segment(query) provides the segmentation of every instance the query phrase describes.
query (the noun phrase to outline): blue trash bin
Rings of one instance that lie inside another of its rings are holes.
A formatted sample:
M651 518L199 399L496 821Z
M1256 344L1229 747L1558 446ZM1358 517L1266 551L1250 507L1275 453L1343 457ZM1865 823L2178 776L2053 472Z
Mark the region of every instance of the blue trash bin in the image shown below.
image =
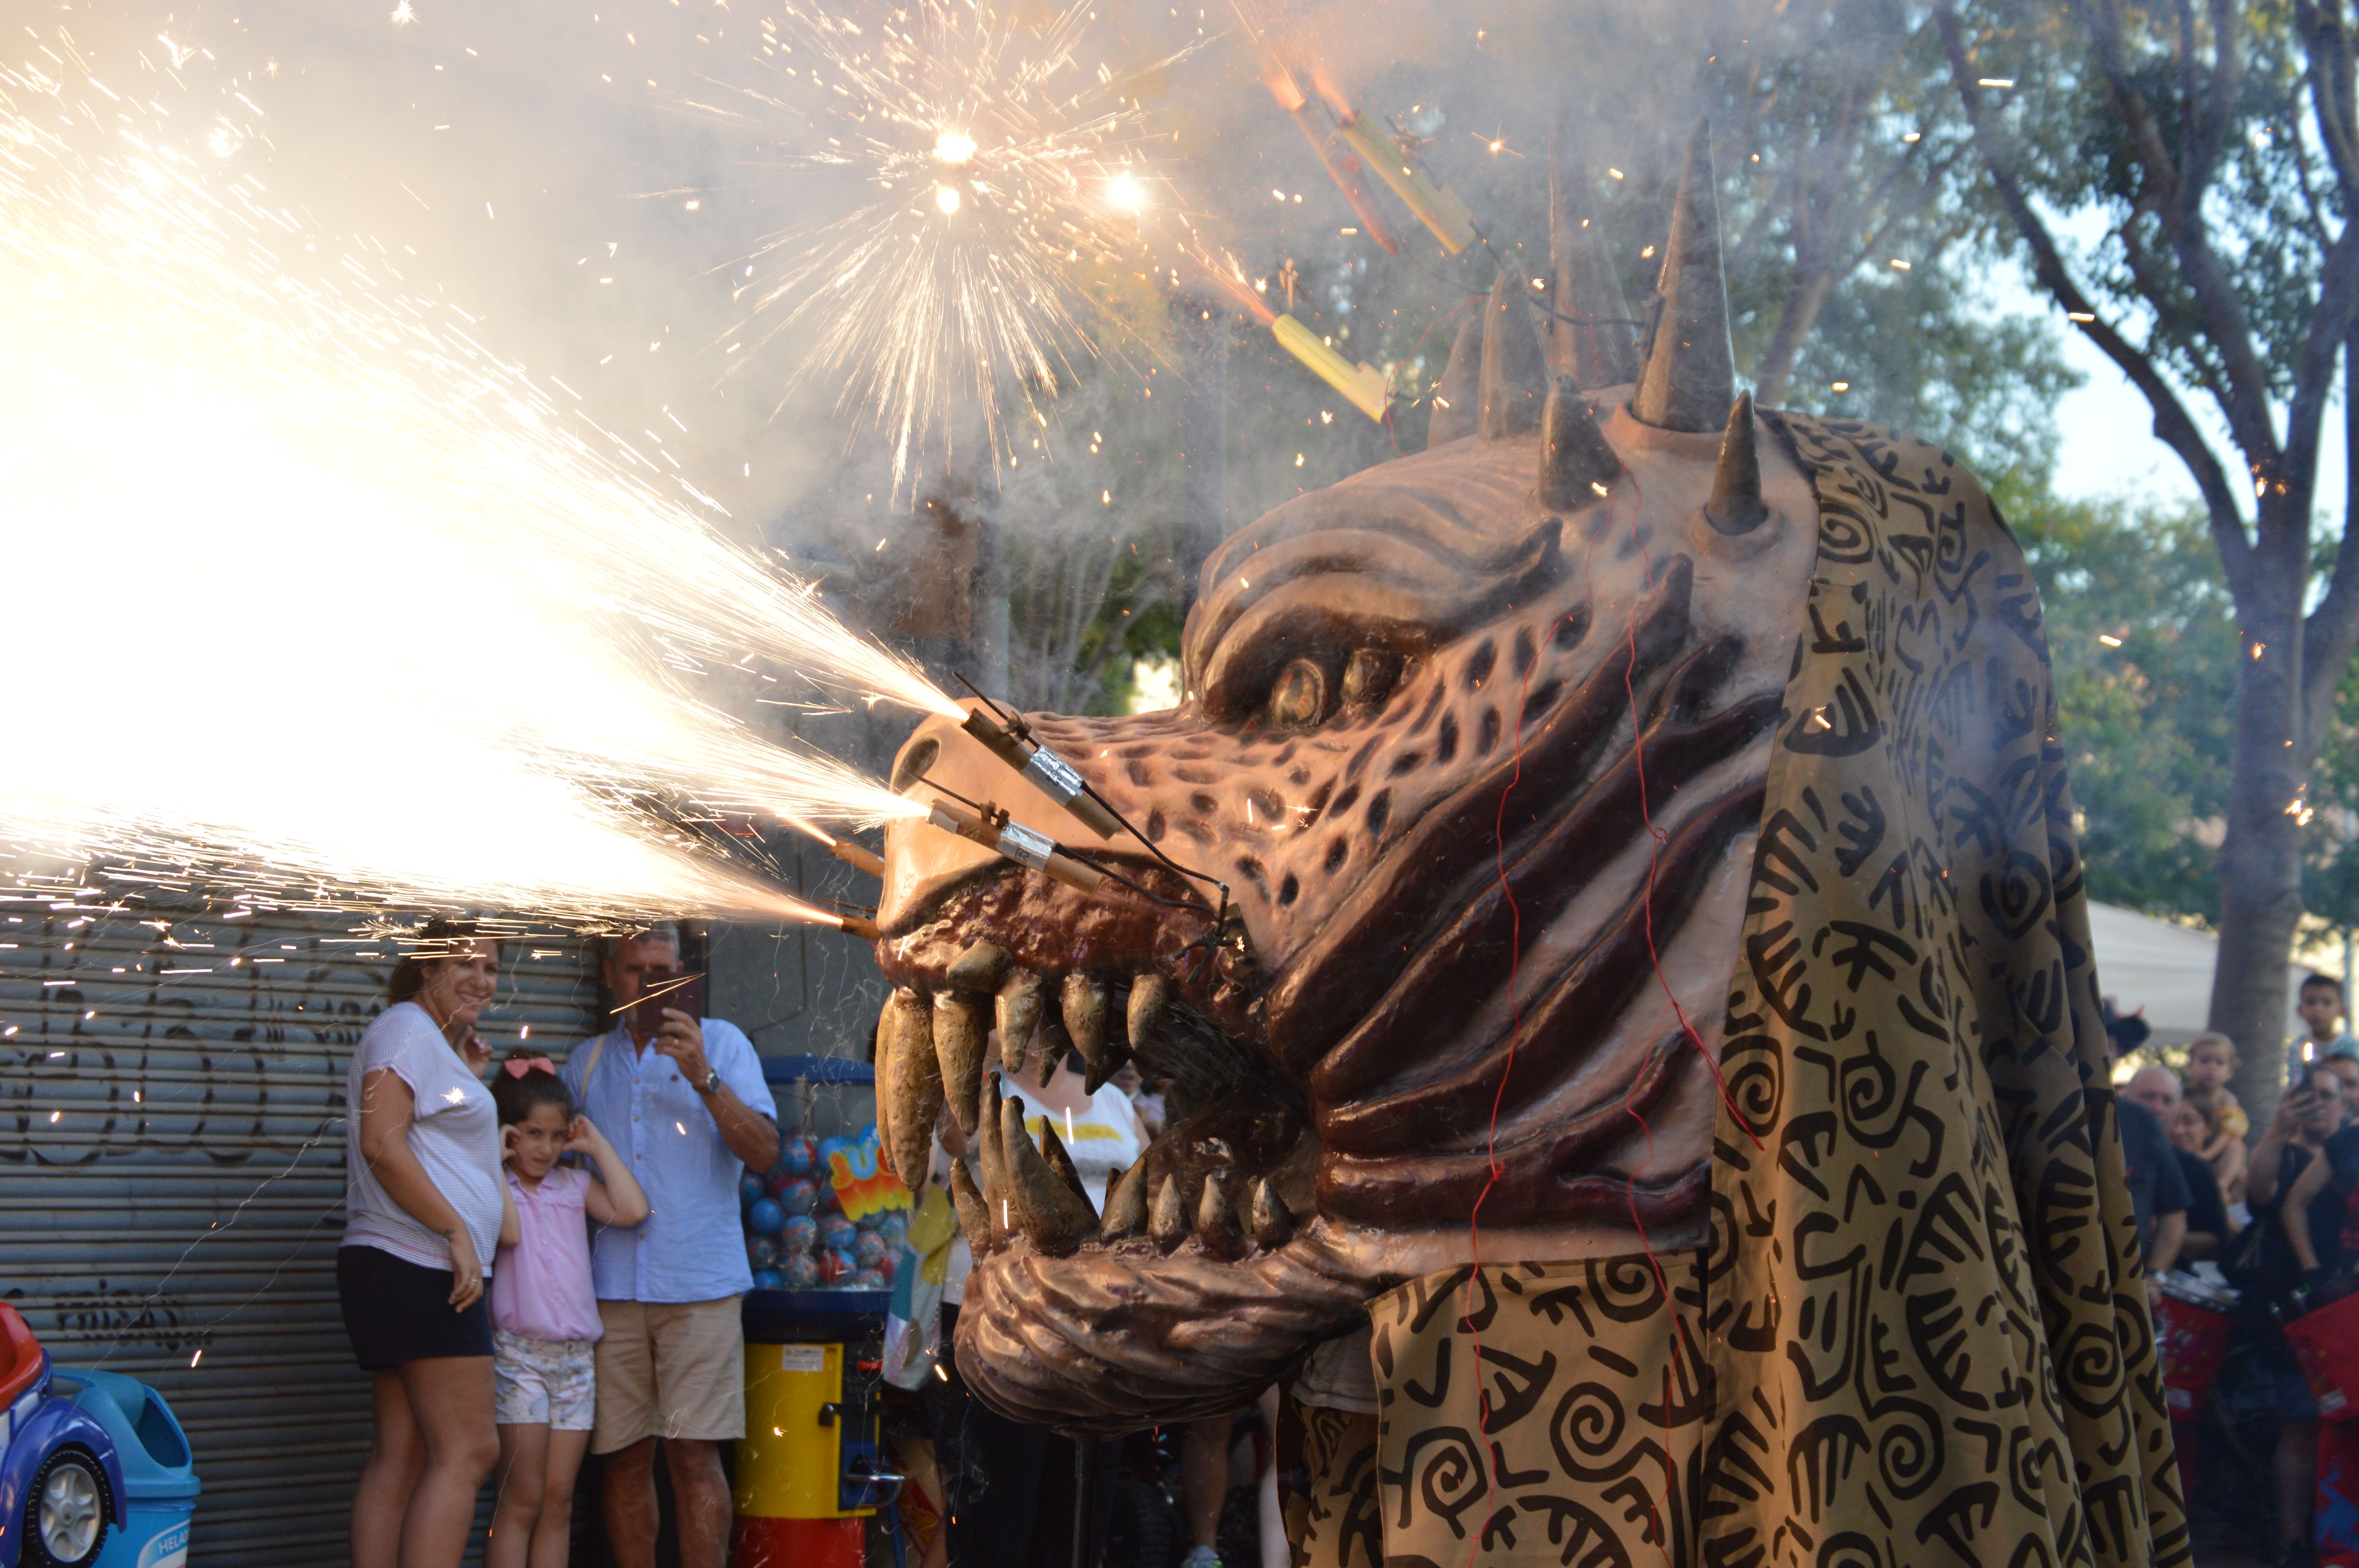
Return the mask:
M160 1393L130 1377L101 1370L60 1367L54 1368L54 1393L71 1400L107 1431L119 1454L126 1496L120 1500L121 1528L108 1530L105 1545L92 1568L185 1568L193 1509L201 1489L187 1437Z

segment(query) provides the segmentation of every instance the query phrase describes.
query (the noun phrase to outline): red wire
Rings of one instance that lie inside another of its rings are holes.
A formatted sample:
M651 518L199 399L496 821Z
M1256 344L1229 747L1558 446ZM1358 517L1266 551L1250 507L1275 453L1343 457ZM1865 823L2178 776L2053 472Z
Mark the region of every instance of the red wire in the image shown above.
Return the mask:
M1520 956L1520 911L1505 864L1505 816L1509 797L1521 782L1523 730L1531 676L1538 655L1522 674L1514 736L1514 765L1495 816L1495 866L1499 887L1512 914L1508 988L1511 1024L1506 1057L1495 1093L1486 1138L1487 1178L1469 1214L1469 1303L1481 1279L1480 1212L1503 1172L1496 1154L1497 1125L1519 1047L1524 1010L1516 991ZM1653 824L1645 773L1642 719L1636 696L1637 596L1629 603L1625 683L1633 725L1633 752L1642 822L1649 841L1649 864L1644 895L1646 941L1658 986L1680 1023L1682 1034L1701 1054L1732 1116L1759 1149L1763 1142L1735 1106L1718 1063L1694 1026L1663 969L1654 930L1654 899L1667 832ZM1669 1364L1663 1378L1665 1495L1677 1477L1670 1432L1671 1407L1683 1350L1670 1287L1636 1202L1636 1177L1625 1177L1625 1202L1644 1254L1672 1323ZM1469 1541L1466 1563L1472 1568L1495 1509L1496 1475L1484 1430L1490 1400L1482 1381L1482 1330L1468 1317L1477 1401L1478 1460L1484 1469L1485 1514ZM1637 521L1644 510L1643 488L1633 472L1629 481L1639 503L1631 517L1631 539L1642 556L1644 587L1654 584L1654 566ZM1597 542L1611 531L1612 495L1608 494L1609 524L1593 535L1584 566L1584 609L1593 604L1593 556ZM1651 1127L1636 1102L1641 1083L1635 1077L1624 1108L1639 1125L1650 1155L1655 1148ZM1670 1561L1669 1534L1658 1506L1650 1501L1648 1509L1666 1563Z
M1502 1169L1496 1158L1497 1124L1521 1040L1522 1008L1516 990L1520 959L1520 906L1506 871L1504 818L1509 797L1519 784L1523 753L1522 738L1531 675L1540 660L1538 650L1522 673L1513 741L1514 766L1495 816L1495 866L1500 890L1511 912L1510 972L1508 985L1511 1027L1507 1052L1490 1114L1486 1145L1487 1178L1470 1212L1470 1293L1480 1280L1479 1222L1481 1208L1498 1181ZM1478 1440L1478 1461L1483 1465L1486 1485L1484 1519L1469 1543L1467 1564L1471 1567L1493 1514L1496 1483L1495 1468L1484 1440ZM1482 1387L1482 1330L1468 1317L1473 1359L1472 1373L1477 1395L1477 1433L1483 1434L1488 1404L1487 1391ZM1602 527L1593 535L1584 559L1582 611L1593 607L1593 557L1597 543L1609 530ZM1551 623L1543 648L1571 614Z

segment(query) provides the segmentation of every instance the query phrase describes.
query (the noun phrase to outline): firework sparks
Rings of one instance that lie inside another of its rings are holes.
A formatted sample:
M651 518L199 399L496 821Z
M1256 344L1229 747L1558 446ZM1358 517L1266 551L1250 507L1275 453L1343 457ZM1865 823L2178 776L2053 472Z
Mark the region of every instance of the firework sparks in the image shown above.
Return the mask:
M866 697L959 713L920 674L835 622L808 585L780 579L658 488L666 471L567 408L480 341L462 310L405 291L392 252L314 234L241 163L261 111L224 91L223 137L202 153L179 140L162 81L137 81L137 98L30 65L0 71L0 466L10 490L0 544L21 709L0 744L0 860L103 861L124 884L242 889L277 902L354 906L398 901L504 904L587 924L652 909L757 912L838 922L756 881L666 822L699 811L777 812L867 823L919 810L829 758L766 744L723 711L723 682L757 678L756 658Z
M981 413L995 454L1002 448L1002 411L1011 396L1032 415L1071 379L1075 356L1094 351L1084 324L1094 276L1137 247L1134 219L1152 203L1155 187L1145 149L1144 112L1115 72L1078 55L1093 13L1085 0L1035 27L986 0L920 0L896 22L788 7L763 47L769 83L681 105L819 149L788 153L785 167L841 169L860 179L864 204L832 223L790 226L764 243L752 260L777 269L738 286L751 314L739 330L756 342L808 332L809 341L790 386L819 381L839 384L838 408L890 443L896 493L937 439L947 460L954 405L970 401Z

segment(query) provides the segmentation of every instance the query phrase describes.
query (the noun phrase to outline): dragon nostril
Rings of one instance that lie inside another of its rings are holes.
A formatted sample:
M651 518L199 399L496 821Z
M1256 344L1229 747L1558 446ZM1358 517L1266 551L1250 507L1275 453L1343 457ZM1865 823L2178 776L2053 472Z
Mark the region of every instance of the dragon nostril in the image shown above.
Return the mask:
M930 770L940 754L940 744L936 740L927 739L912 745L903 752L893 771L889 786L895 794L904 794Z

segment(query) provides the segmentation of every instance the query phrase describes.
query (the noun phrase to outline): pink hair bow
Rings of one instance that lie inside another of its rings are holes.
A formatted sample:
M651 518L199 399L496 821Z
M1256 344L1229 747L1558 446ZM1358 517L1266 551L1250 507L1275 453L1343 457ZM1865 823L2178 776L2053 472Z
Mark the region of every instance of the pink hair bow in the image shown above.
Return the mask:
M503 1064L509 1076L519 1079L531 1070L536 1068L546 1071L554 1076L558 1070L550 1058L543 1057L512 1058Z

